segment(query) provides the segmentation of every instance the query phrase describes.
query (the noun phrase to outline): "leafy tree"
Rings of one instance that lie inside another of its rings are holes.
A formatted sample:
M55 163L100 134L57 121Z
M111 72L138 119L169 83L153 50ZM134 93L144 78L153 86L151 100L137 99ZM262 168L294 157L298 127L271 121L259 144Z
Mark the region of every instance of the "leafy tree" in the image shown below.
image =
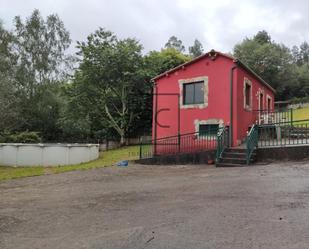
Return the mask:
M268 33L267 31L263 30L261 31L260 31L254 36L253 40L261 44L270 43L271 43L271 37Z
M238 58L250 67L266 81L270 83L272 87L277 90L277 95L279 99L285 99L289 97L285 94L295 85L295 69L292 65L293 63L293 59L289 49L285 46L274 42L270 42L271 38L267 33L263 32L259 32L253 39L245 38L241 43L237 44L234 48L234 56Z
M168 49L163 49L160 51L152 51L147 54L144 59L146 64L145 66L147 69L148 74L149 78L150 79L157 75L175 67L188 61L191 59L190 57L185 55L174 48L166 48Z
M192 57L195 58L203 54L203 47L200 41L196 39L195 40L193 46L189 47L189 52Z
M14 70L16 62L16 59L12 52L13 40L14 38L12 34L3 28L1 21L0 24L0 131L14 129L18 128L18 112L17 108L18 100L16 94L16 87L14 77Z
M134 123L138 121L143 110L141 108L144 104L140 95L150 90L150 85L145 81L144 62L142 54L142 46L135 40L131 38L120 40L112 33L101 28L87 37L87 42L78 42L79 53L82 57L80 66L75 75L73 85L73 96L77 101L72 101L81 111L82 115L88 115L90 126L90 134L108 127L116 131L120 139L121 144L124 144L130 130Z
M23 21L18 15L14 21L15 29L13 33L13 54L18 59L15 67L14 78L16 85L16 95L20 102L19 106L20 118L19 120L20 130L31 130L41 132L45 139L56 139L58 131L57 122L60 106L60 102L57 96L59 89L59 84L66 80L68 72L72 63L72 58L65 53L71 42L68 31L65 28L63 23L57 15L49 15L44 21L38 10L34 10L30 17Z
M306 41L302 43L299 48L299 55L300 59L299 64L301 65L305 65L303 64L309 63L309 45Z
M166 44L165 43L165 48L173 48L182 53L185 52L185 47L180 39L179 39L175 36L171 36Z

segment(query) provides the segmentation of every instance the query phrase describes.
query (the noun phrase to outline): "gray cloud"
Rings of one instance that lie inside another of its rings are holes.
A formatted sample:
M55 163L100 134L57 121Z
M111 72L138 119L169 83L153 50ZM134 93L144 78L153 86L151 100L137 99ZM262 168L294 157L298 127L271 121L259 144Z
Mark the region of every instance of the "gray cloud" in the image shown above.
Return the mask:
M176 0L172 1L160 0L72 0L0 0L0 16L6 27L11 28L13 17L17 15L24 17L29 16L34 8L38 8L44 16L56 12L64 22L74 42L73 47L77 40L85 40L86 36L101 26L113 31L120 37L134 37L141 41L147 51L155 49L160 49L171 35L175 35L181 39L187 47L192 44L194 39L198 38L203 44L207 51L212 48L226 52L231 51L234 45L245 37L250 37L260 30L265 29L271 34L273 39L289 46L300 44L303 40L309 40L309 21L307 17L309 10L309 2L305 0L296 0L292 2L287 0L275 1L258 0L252 1L240 0L236 2L231 0L210 1L204 0Z

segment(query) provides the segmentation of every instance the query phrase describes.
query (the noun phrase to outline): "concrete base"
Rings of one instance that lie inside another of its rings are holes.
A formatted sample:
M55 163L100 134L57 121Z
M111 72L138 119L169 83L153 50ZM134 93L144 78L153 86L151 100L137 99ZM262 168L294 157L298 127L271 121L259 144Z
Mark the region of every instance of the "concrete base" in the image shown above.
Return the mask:
M150 165L171 165L196 164L208 164L211 162L215 162L216 150L211 150L209 151L200 152L181 154L156 156L152 158L140 159L135 161L136 163ZM296 145L294 146L280 147L258 148L256 152L256 161L261 162L265 161L300 160L309 159L309 145Z
M301 160L308 159L309 157L309 145L294 145L296 146L279 147L259 148L257 150L257 161L262 161L277 160L275 161L284 160Z
M214 163L215 161L216 154L216 150L210 150L208 151L198 152L182 154L170 155L166 155L156 156L152 158L148 158L136 160L135 162L140 164L155 165L161 165L182 164L180 165L187 164L207 164Z

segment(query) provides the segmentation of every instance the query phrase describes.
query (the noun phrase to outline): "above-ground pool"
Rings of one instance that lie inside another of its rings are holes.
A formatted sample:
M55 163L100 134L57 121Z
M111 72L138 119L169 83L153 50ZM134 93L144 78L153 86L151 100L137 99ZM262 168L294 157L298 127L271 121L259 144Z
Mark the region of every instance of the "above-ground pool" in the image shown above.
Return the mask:
M99 156L99 144L35 144L13 143L0 143L0 165L7 166L54 166L76 164L86 162L97 159Z

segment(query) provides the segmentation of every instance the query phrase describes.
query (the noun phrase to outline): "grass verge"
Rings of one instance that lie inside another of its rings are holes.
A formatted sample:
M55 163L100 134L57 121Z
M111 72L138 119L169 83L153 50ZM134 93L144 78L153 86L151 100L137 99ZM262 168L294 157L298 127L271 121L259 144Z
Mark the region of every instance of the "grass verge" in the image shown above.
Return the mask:
M110 150L109 151L101 152L98 159L90 162L79 164L63 166L49 167L40 167L42 166L36 167L10 167L0 166L0 180L4 180L18 178L22 177L35 176L46 174L50 174L61 173L69 171L78 170L83 170L114 165L116 163L121 160L133 160L138 158L139 146L128 146L122 148Z
M293 110L293 120L304 120L309 119L309 107L307 107L305 108L297 109Z

